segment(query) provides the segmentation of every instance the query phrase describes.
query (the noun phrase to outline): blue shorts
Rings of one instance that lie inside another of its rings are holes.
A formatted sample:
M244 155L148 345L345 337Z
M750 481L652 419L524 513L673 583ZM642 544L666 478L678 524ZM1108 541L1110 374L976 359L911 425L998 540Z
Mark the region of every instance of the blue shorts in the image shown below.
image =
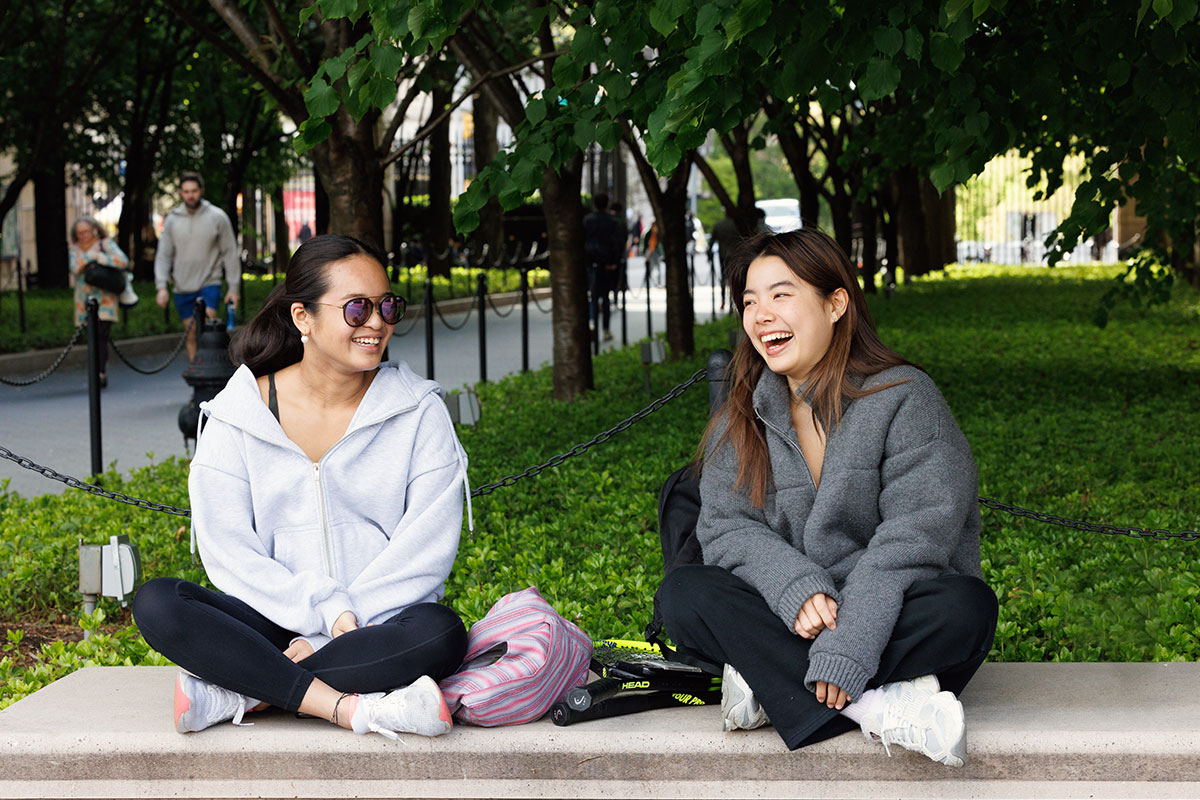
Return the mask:
M199 298L203 299L209 312L220 315L220 285L210 285L203 287L200 291L191 293L176 293L173 298L181 320L188 320L194 316L194 302Z

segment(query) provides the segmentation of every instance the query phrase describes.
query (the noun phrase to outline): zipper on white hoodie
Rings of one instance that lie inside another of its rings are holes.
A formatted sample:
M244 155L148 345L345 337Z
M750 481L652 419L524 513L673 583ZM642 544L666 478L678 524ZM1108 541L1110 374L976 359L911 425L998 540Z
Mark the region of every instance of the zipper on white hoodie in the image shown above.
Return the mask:
M323 492L320 477L320 463L313 463L313 474L321 532L322 552L326 575L337 579L339 575L335 575L332 547Z

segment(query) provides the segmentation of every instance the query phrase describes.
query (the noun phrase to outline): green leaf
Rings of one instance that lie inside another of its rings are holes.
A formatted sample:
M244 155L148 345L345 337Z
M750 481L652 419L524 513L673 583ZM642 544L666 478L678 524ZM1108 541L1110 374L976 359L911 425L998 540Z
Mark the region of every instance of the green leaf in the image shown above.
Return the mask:
M370 59L372 64L378 72L394 80L403 66L405 59L404 51L392 44L385 44L373 43L370 47Z
M954 183L955 169L953 165L944 162L935 166L931 172L930 178L939 194Z
M320 10L320 5L317 1L312 4L300 10L299 21L301 27L315 14Z
M375 74L370 61L366 59L359 59L349 69L347 75L347 86L350 91L357 91L359 87L363 85L369 73Z
M531 124L536 125L543 121L547 115L547 111L545 102L541 97L537 97L530 100L525 109L526 116Z
M457 231L464 235L469 234L478 228L480 223L480 216L477 210L469 206L460 200L455 206L453 213L453 222Z
M658 6L656 6L650 9L648 16L651 26L659 33L663 36L668 36L676 29L676 20Z
M923 47L923 38L921 33L915 29L910 28L904 32L904 51L907 56L914 61L920 62Z
M347 65L349 60L353 55L352 51L348 50L336 56L328 59L322 64L328 77L329 76L330 82L335 82L343 77L346 71Z
M572 52L577 61L584 63L589 63L601 61L603 56L603 39L594 27L586 25L577 29L571 45Z
M580 150L585 150L595 140L597 132L597 126L590 121L585 119L581 119L576 122L573 129L573 140Z
M309 119L301 123L298 134L293 141L294 148L298 154L302 154L310 150L328 137L332 130L332 126L324 119L317 120Z
M721 10L716 2L709 2L701 7L697 15L695 24L697 36L703 36L714 31L721 17Z
M431 13L431 9L429 5L421 4L413 7L409 13L407 21L410 30L414 38L420 39L424 32L425 26Z
M315 78L311 86L304 94L304 101L310 117L317 118L323 118L334 113L340 105L340 101L336 91L327 83L323 79Z
M358 7L358 0L320 0L320 6L324 17L329 18L340 18L352 16Z
M887 27L877 29L874 34L874 42L877 49L885 55L889 57L895 56L900 50L904 43L904 35L897 28Z
M607 120L598 127L597 140L600 146L606 150L611 150L616 147L621 138L621 129L619 124L612 120Z
M972 6L973 0L949 0L946 4L946 11L948 16L951 21L955 20L964 13Z
M722 34L714 30L704 35L700 43L697 58L698 61L703 64L709 61L724 51L725 42Z
M892 94L898 86L900 81L900 70L892 62L879 59L872 59L868 64L866 72L858 84L859 94L866 103Z
M1151 49L1156 58L1170 66L1175 66L1179 64L1186 58L1187 52L1186 47L1179 37L1175 35L1172 29L1164 25L1155 26L1154 32L1151 37Z
M383 110L395 100L397 92L397 86L394 80L388 78L376 72L371 77L367 86L367 98L371 105Z
M961 63L964 57L964 52L962 46L950 36L939 32L932 35L930 41L930 55L933 65L943 72L954 73Z
M1165 18L1171 13L1173 4L1171 0L1153 0L1153 8L1155 12L1160 20Z

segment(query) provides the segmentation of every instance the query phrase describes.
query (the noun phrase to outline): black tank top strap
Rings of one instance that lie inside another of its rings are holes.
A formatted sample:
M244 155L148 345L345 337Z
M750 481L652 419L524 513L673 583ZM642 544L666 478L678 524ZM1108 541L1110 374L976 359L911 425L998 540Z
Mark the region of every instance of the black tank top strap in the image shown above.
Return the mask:
M268 405L269 409L277 421L280 421L275 380L275 374L271 373L268 377Z

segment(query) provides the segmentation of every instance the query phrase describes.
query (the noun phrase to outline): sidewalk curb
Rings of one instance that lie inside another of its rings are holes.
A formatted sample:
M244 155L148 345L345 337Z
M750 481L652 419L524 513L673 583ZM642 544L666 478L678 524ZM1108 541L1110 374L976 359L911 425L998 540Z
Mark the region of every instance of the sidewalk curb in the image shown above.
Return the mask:
M50 366L63 351L63 347L0 355L0 376L12 379L29 378ZM182 332L116 340L123 353L130 358L168 354L174 349L182 336ZM59 369L78 369L86 367L87 359L86 337L82 335L65 359ZM440 301L436 306L443 314L463 312L472 306L476 298L471 297ZM514 305L519 302L519 291L490 294L491 303L499 307ZM423 317L424 311L422 302L410 302L405 317ZM548 287L530 289L530 298L543 299L550 296L553 291ZM185 361L180 361L182 371Z

